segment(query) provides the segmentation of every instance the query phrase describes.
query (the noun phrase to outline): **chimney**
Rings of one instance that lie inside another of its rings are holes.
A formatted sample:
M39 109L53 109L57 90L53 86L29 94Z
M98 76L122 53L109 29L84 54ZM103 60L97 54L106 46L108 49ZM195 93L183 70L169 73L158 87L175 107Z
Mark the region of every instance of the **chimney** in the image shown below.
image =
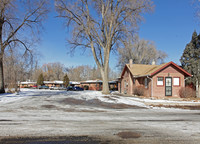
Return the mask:
M152 63L152 65L155 65L155 60L153 58Z
M130 59L129 62L130 67L132 67L133 61L134 60Z

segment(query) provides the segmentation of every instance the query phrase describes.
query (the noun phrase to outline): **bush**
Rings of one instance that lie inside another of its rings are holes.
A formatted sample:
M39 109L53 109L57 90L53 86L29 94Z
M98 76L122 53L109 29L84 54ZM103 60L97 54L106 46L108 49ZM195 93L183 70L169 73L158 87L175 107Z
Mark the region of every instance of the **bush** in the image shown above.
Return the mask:
M146 92L146 90L144 86L135 86L133 89L133 94L139 96L145 96Z
M184 87L180 89L179 92L179 96L182 98L192 98L196 97L196 95L195 90L189 87Z
M65 76L63 78L63 83L66 88L69 84L69 80L70 81L67 74L65 74Z
M84 88L83 86L84 90L89 90L89 86L85 85L84 84Z
M44 85L43 80L44 82L44 78L42 73L41 73L38 78L37 80L37 84L40 85Z

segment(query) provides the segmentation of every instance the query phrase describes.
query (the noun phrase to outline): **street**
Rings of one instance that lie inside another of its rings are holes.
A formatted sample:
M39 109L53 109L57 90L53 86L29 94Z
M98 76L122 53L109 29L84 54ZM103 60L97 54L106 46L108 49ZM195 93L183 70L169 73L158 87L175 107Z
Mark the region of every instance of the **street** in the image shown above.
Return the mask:
M150 144L161 143L171 143L196 144L200 143L200 110L188 110L169 108L152 108L146 107L141 104L134 105L115 102L120 101L121 97L112 95L105 96L95 92L82 92L38 91L25 92L27 91L21 93L20 97L9 96L9 101L4 101L0 99L0 143L13 143L17 140L19 144L24 142L29 143L33 142L38 143L51 143L49 142L62 143L146 143ZM106 98L108 102L105 101Z

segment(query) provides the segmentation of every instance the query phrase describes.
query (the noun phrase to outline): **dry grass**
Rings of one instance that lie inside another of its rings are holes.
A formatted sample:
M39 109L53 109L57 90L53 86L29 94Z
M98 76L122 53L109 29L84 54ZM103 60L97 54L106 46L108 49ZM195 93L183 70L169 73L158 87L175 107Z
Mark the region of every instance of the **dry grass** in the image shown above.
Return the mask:
M135 132L127 131L125 132L120 132L116 134L118 136L124 139L134 138L138 138L141 137L141 134Z
M40 107L50 109L55 109L57 107L54 105L43 105Z
M200 110L200 105L193 106L179 105L162 105L164 104L155 105L154 106L153 104L149 106L158 107L173 108L178 108L183 109L196 110Z

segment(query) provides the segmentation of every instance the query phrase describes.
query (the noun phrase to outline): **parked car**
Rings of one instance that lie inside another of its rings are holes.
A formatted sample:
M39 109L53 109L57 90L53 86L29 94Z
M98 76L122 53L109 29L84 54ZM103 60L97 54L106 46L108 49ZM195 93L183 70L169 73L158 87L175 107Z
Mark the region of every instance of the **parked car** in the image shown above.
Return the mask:
M58 87L59 90L67 90L66 87Z
M66 90L66 88L64 87L56 87L52 86L51 85L50 90Z
M33 86L29 87L35 89L38 87L35 85Z
M54 86L52 86L51 85L50 90L54 90Z
M84 89L80 87L74 87L74 91L83 91Z
M76 86L75 87L69 86L67 87L67 91L83 91L84 89L80 87Z
M67 89L67 91L74 91L74 87L70 86L68 86Z
M40 86L37 88L42 89L49 89L49 86L42 85L44 86Z
M53 87L53 90L59 90L59 87Z

